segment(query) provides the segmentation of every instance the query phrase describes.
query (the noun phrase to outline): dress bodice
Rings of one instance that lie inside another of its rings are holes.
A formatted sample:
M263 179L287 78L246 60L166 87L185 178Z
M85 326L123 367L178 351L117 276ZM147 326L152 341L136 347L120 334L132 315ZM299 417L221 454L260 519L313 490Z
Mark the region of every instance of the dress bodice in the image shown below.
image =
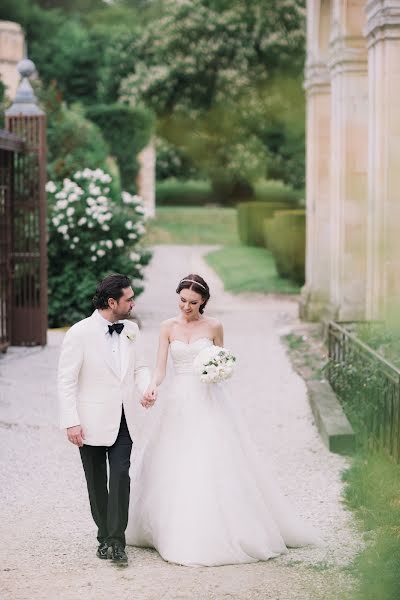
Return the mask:
M179 374L195 374L193 362L198 353L204 348L213 344L212 339L205 337L201 337L192 342L188 343L181 340L174 340L170 342L170 350L175 372Z

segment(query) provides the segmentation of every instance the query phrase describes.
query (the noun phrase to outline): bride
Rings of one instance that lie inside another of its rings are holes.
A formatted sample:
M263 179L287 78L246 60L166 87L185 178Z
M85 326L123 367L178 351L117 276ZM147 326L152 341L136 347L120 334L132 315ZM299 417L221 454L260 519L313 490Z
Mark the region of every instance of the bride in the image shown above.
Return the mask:
M150 385L142 402L144 406L150 406L166 373L167 356L170 351L174 367L173 390L166 400L163 413L136 462L133 476L130 512L126 536L129 545L155 548L166 561L188 566L212 566L260 561L275 557L287 551L287 547L295 547L320 542L314 529L299 519L259 457L247 432L238 408L229 394L225 383L203 383L192 365L195 357L204 348L213 344L223 347L223 327L217 320L203 314L211 294L207 284L200 275L190 274L178 283L180 315L164 321L161 326L156 368Z

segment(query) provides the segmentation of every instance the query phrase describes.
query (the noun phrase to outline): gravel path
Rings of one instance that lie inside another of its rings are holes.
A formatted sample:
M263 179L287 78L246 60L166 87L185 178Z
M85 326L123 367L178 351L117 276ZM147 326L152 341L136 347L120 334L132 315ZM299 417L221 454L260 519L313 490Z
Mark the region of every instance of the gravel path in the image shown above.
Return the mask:
M83 474L78 453L57 428L55 376L59 347L64 333L51 331L46 349L11 349L0 361L0 540L1 598L13 600L75 600L80 597L101 600L112 597L130 600L321 600L350 588L353 583L345 569L360 544L350 514L342 507L340 474L347 464L345 458L329 453L319 439L308 404L304 382L292 369L278 335L297 321L297 303L289 298L244 295L238 298L224 292L221 282L202 260L206 247L164 246L155 248L154 260L148 270L146 292L138 300L137 311L142 321L144 338L150 361L154 361L159 321L176 313L175 286L181 277L192 271L201 273L209 283L213 296L206 311L224 321L225 343L239 356L240 388L236 383L235 392L260 452L271 460L281 485L301 515L319 528L327 547L292 550L285 556L263 563L212 568L187 568L165 563L155 551L129 548L130 566L122 570L95 558L95 528L90 515ZM138 407L136 445L141 445L153 416Z

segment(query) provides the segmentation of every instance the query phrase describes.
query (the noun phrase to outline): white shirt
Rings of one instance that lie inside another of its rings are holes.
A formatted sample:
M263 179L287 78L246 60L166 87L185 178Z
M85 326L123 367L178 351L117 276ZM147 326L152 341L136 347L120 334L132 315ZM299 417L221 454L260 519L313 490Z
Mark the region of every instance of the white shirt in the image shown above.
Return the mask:
M119 378L121 374L120 344L120 335L113 331L112 335L109 332L108 326L113 324L103 317L97 309L95 312L101 326L103 327L107 342L114 370Z

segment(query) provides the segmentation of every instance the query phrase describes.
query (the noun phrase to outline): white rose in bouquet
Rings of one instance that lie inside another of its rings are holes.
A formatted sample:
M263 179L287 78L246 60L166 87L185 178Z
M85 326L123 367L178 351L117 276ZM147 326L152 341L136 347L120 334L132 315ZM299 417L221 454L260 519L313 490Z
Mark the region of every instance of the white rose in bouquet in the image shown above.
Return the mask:
M200 381L207 383L218 383L232 376L236 359L234 355L229 350L215 345L204 348L196 357L193 364L196 371L200 376Z

